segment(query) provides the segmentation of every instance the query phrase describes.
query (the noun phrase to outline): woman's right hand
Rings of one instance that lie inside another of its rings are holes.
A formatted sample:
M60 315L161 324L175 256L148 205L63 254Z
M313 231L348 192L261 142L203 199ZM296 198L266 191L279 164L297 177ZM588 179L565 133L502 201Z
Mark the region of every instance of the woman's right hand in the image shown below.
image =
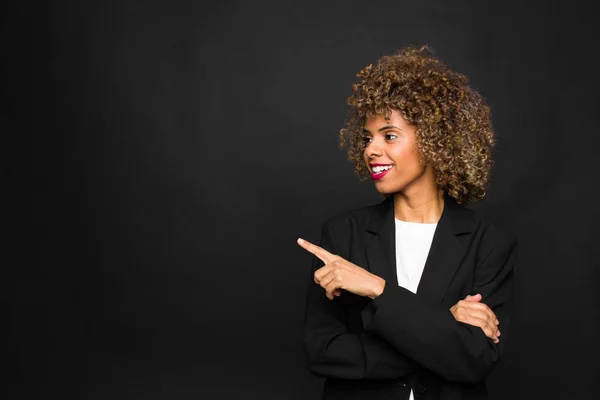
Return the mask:
M492 339L494 343L498 343L500 334L498 327L499 322L496 316L490 308L486 304L479 302L483 299L480 293L473 296L466 296L464 300L460 300L453 306L450 309L455 319L460 322L466 323L470 325L480 327L488 338Z

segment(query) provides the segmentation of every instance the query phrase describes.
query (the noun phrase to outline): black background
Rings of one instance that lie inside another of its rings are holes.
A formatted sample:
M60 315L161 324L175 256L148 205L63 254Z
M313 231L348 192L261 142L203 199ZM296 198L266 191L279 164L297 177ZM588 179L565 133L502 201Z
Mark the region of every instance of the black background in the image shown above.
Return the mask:
M311 256L294 243L298 236L318 242L321 223L331 215L381 200L370 182L359 184L337 143L355 74L367 64L406 45L429 44L454 69L466 74L491 105L497 138L493 179L486 201L471 206L519 236L517 308L506 356L489 381L493 399L538 398L590 398L598 387L597 296L597 165L598 133L596 16L586 3L443 1L344 2L308 1L187 1L22 2L2 6L2 115L5 234L3 294L7 318L10 399L154 399L318 399L322 382L306 370L301 338L305 290L308 283Z

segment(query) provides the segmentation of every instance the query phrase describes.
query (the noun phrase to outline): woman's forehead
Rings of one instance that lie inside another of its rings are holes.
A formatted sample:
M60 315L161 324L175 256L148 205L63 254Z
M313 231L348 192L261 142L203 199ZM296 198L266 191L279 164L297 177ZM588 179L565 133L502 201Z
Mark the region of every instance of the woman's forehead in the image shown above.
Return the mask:
M365 129L375 128L380 129L378 128L384 126L393 125L401 129L409 125L403 117L401 112L397 110L392 110L391 114L388 116L382 114L378 114L372 117L365 117L364 121L364 125Z

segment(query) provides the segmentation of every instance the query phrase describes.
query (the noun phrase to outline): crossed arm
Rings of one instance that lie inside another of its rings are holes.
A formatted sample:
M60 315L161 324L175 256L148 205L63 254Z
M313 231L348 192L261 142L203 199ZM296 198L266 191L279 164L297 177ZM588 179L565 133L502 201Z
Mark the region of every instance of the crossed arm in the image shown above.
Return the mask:
M404 376L421 366L429 369L452 381L476 382L482 379L499 359L498 318L506 327L509 315L506 300L512 284L512 265L515 259L516 242L512 242L501 248L494 249L483 262L481 269L495 272L483 276L475 284L475 290L485 293L487 305L481 302L481 295L470 296L454 305L450 310L425 304L413 293L399 286L386 282L365 270L336 255L337 245L328 227L323 226L321 247L299 240L301 246L315 255L312 271L314 283L308 286L305 326L305 348L311 371L318 375L349 379L384 379ZM371 297L374 301L362 310L364 332L350 332L344 323L344 312L342 302L334 300L341 288L361 296Z

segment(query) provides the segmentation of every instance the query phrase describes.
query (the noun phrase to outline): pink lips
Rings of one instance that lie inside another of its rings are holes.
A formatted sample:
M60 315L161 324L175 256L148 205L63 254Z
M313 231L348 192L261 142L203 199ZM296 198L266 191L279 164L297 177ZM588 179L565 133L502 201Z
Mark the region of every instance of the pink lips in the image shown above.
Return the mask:
M391 169L391 168L379 173L372 173L372 179L374 180L378 180L384 177ZM372 166L383 165L385 164L372 164Z

